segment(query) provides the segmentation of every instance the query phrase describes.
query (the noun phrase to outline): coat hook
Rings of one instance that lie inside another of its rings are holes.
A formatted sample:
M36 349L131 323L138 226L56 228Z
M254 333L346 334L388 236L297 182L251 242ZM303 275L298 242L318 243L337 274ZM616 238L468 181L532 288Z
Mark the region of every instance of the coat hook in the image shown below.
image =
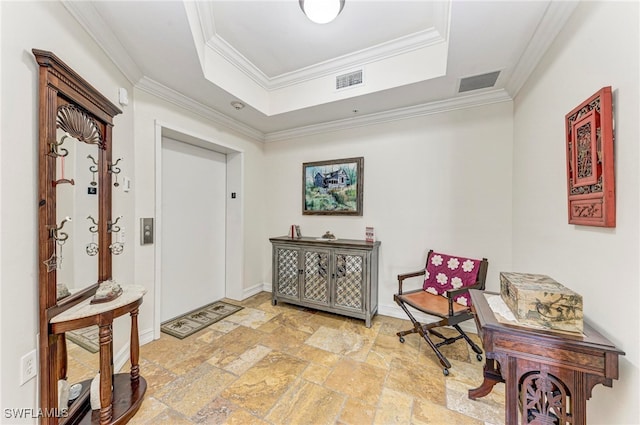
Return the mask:
M92 241L86 245L85 250L88 256L94 256L98 254L99 250L99 246L96 242L96 235L98 231L98 224L90 214L87 218L89 221L90 219L93 224L94 225L89 227L89 230L92 234Z
M122 158L118 158L117 160L108 166L108 171L114 174L116 174L120 173L121 169L118 167L115 166L122 160Z
M116 226L116 223L124 216L120 215L116 219L113 223L109 223L109 232L116 234L115 241L108 247L113 255L119 255L123 252L124 248L124 244L123 237L125 236L118 234L121 230L120 226Z
M115 233L121 232L119 231L121 230L120 226L116 226L116 223L124 216L120 215L112 222L108 222L108 232Z
M98 231L98 224L94 218L90 215L86 218L92 221L93 225L94 226L90 226L89 231L92 233L97 233Z
M113 173L111 174L115 175L115 179L114 186L117 187L119 186L118 178L118 174L122 171L121 170L120 168L115 166L122 160L122 158L118 158L114 163L108 165L108 172Z
M64 144L65 139L70 136L66 133L61 139L59 143L55 141L54 141L50 143L50 150L49 155L55 157L66 157L69 153L67 149L60 147Z
M71 218L67 216L62 221L58 227L53 227L49 229L49 236L59 242L65 241L69 237L67 233L59 231L64 227L64 226L66 222L72 222Z
M96 160L89 154L86 159L91 159L94 165L90 165L89 169L92 173L93 175L92 180L90 183L91 186L95 186L98 184L95 180L95 175L98 171L98 164Z

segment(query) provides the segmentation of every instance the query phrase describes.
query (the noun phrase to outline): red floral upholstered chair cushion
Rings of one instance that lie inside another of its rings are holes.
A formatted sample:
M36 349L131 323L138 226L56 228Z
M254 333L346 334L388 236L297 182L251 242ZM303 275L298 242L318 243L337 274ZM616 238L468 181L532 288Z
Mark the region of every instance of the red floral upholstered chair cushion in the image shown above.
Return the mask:
M451 290L471 286L476 282L481 262L480 260L442 254L433 252L427 261L425 280L422 288L427 292L435 295L439 294L445 296L445 292ZM468 291L454 297L454 301L465 306L471 306L471 301Z

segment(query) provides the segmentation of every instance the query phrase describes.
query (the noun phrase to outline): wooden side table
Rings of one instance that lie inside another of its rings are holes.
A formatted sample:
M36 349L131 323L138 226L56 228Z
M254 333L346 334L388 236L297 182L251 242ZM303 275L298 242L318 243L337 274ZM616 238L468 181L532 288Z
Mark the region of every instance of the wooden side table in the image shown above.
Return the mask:
M501 295L482 291L470 290L477 327L486 353L483 383L477 388L469 390L469 398L474 399L488 395L497 382L506 382L506 424L517 424L520 416L520 423L586 425L586 401L590 398L593 387L599 383L612 388L613 379L618 379L618 357L625 354L585 322L583 335L554 332L530 328L507 323L496 316L487 301L489 297Z
M147 385L145 380L139 374L139 342L137 316L146 289L139 285L123 285L123 293L113 301L99 304L90 304L90 298L54 317L50 321L50 333L57 336L60 349L62 362L59 366L59 378L66 377L66 351L65 332L93 325L99 326L100 362L100 411L92 413L88 406L90 381L83 382L83 392L70 408L69 417L75 417L70 413L82 410L86 412L81 421L76 423L88 423L111 424L126 423L135 413L141 404ZM113 338L112 329L113 319L129 313L131 317L130 352L131 374L114 374L113 365Z

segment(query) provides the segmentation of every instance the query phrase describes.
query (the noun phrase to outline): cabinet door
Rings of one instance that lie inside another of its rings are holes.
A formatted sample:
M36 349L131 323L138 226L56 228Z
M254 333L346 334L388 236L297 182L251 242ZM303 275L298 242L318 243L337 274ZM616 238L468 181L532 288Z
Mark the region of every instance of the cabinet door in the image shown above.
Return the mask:
M304 250L304 267L302 291L302 299L305 301L325 305L329 305L330 301L329 297L330 293L329 288L329 263L330 255L328 250Z
M334 290L335 292L333 305L338 308L342 308L361 312L365 310L364 301L364 297L366 277L366 269L365 265L366 259L366 253L341 251L336 250L334 260L334 273L335 277Z
M299 299L299 260L300 250L294 248L276 247L276 257L274 262L274 266L276 271L275 287L274 289L278 295Z

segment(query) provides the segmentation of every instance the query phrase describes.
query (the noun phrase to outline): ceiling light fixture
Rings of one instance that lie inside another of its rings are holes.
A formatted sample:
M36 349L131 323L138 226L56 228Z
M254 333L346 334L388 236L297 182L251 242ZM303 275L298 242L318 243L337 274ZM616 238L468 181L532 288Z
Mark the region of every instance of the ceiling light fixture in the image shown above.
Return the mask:
M244 104L238 101L233 101L229 104L231 104L231 106L237 110L240 110L244 108L245 106Z
M312 21L319 24L325 24L331 22L339 15L343 8L346 0L299 0L299 4L304 14Z

